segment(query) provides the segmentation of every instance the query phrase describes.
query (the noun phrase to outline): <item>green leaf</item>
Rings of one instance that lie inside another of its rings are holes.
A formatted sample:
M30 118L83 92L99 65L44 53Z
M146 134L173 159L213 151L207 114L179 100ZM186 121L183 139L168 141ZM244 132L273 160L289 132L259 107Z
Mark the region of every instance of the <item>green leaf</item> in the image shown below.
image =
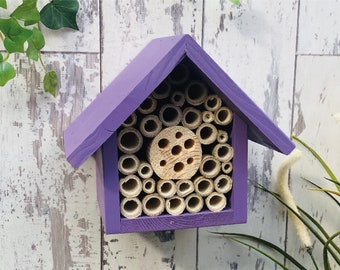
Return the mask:
M56 87L58 83L58 80L56 72L53 69L52 71L48 71L45 75L43 81L44 88L45 92L48 92L54 96L56 96Z
M7 5L6 0L0 0L0 7L2 8L7 9Z
M16 72L14 68L10 63L6 62L0 62L0 86L4 86L8 81L12 79L16 76ZM2 61L2 57L1 55L1 59Z
M32 31L24 28L20 26L16 19L12 18L8 18L10 19L0 19L0 30L4 35L5 36L4 45L6 49L9 53L18 52L24 52L24 44L27 39L32 35Z
M37 28L33 28L31 37L27 40L28 44L28 49L27 47L26 53L27 57L36 61L38 60L40 51L45 45L45 42L43 34Z
M17 19L17 20L21 20L24 21L25 26L34 24L40 21L40 14L37 8L37 0L24 0L22 4L16 8L10 16Z
M79 4L77 0L52 0L50 3L46 4L40 12L40 19L43 24L47 27L51 29L55 30L59 29L63 27L67 27L72 29L79 30L76 21L76 15L79 8Z
M229 0L232 4L236 5L240 5L240 0Z

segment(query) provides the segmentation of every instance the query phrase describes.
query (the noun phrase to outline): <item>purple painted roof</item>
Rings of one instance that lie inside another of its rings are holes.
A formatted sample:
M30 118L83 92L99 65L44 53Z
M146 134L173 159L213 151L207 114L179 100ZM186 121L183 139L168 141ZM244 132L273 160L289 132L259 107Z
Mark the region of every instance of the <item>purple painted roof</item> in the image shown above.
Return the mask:
M150 42L137 56L111 83L78 117L64 132L64 141L66 156L68 160L74 167L78 167L102 145L117 129L170 73L181 60L186 57L216 86L227 105L248 124L248 138L263 145L267 146L285 154L289 153L296 147L289 139L263 112L231 79L189 35L181 35L156 39Z

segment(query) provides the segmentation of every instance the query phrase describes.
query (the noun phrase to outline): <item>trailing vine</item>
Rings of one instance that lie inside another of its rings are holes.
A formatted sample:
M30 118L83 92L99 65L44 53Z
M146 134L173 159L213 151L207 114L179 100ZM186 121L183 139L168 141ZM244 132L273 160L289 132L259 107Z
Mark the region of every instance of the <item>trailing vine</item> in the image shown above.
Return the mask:
M40 23L53 30L57 30L64 27L79 30L76 21L76 17L79 7L78 0L52 0L48 3L39 11L37 7L37 0L23 0L21 4L15 8L13 12L6 18L1 14L1 9L7 10L7 0L0 0L0 39L3 45L4 50L0 51L0 86L3 86L17 75L14 66L8 61L11 53L18 53L26 55L28 58L41 63L45 72L43 80L44 91L56 96L56 87L58 83L57 73L53 70L47 70L41 57L41 51L45 45L45 39L43 34L40 29Z

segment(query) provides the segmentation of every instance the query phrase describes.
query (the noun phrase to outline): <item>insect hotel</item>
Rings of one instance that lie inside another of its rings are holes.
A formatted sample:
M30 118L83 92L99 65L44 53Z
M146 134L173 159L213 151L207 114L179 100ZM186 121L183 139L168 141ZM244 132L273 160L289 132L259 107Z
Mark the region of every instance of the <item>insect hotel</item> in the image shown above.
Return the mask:
M155 231L243 223L247 220L247 143L249 139L286 154L290 153L295 147L286 136L249 98L189 35L159 38L150 42L139 54L79 116L64 133L64 140L67 159L74 167L78 167L93 154L97 168L97 195L106 234L151 231Z

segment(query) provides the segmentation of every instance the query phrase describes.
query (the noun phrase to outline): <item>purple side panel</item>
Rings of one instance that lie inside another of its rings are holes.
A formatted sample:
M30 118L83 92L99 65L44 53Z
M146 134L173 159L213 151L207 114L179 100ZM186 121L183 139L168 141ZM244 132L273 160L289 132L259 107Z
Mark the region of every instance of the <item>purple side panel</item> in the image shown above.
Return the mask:
M103 169L103 165L102 150L103 149L99 148L94 155L94 157L96 161L96 181L97 199L98 203L103 222L105 225L105 201L104 184Z
M103 144L103 165L104 187L104 197L105 208L104 215L105 217L104 228L107 233L119 231L120 227L120 209L119 186L118 161L117 145L117 141L116 132L114 132L112 136Z
M247 131L247 126L241 118L236 114L234 114L233 126L231 134L232 146L234 150L233 165L233 184L232 195L230 201L231 206L234 210L234 223L243 223L247 221L247 186L248 182L247 163L248 150Z

